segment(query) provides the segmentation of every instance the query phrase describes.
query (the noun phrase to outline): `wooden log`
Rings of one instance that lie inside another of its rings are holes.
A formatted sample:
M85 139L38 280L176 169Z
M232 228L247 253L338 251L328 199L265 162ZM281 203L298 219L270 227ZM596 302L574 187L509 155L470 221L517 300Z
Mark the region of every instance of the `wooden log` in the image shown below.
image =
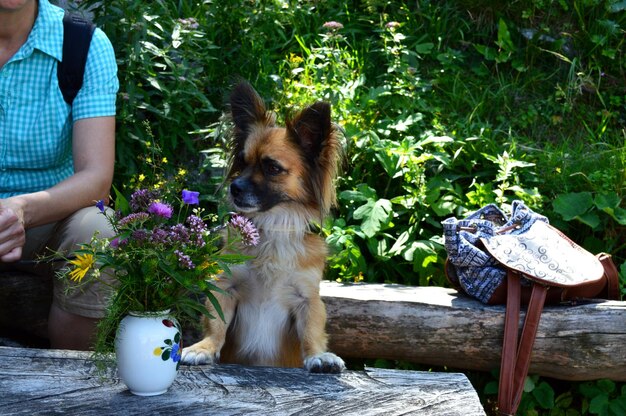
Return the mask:
M341 284L333 282L322 282L321 291L328 313L327 329L330 339L330 349L344 358L381 358L405 360L417 363L459 369L488 371L499 368L505 310L504 306L488 306L466 296L461 296L454 290L435 287L411 287L387 284ZM533 351L529 373L567 380L589 380L608 378L617 381L626 381L626 302L610 301L599 301L570 306L546 306L542 315Z

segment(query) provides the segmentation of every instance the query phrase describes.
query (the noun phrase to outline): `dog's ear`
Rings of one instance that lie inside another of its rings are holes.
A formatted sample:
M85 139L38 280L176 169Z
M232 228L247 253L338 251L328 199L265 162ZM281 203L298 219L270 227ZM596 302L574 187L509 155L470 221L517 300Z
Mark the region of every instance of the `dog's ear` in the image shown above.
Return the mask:
M297 141L307 156L315 158L319 156L325 141L331 132L331 113L330 104L323 102L318 102L303 110L290 122L287 125L290 133Z
M230 108L232 117L236 130L236 134L239 138L243 138L249 132L251 127L257 124L268 126L274 125L274 119L273 115L267 112L263 100L250 84L246 82L240 82L234 88L230 97Z

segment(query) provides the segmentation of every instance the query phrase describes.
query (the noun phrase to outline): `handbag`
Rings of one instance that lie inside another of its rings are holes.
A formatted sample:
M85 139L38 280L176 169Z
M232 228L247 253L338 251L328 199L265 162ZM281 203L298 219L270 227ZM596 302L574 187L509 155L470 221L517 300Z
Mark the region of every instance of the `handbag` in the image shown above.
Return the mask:
M594 255L578 245L550 224L546 217L531 210L521 201L513 201L509 217L495 204L486 205L463 219L449 218L442 222L444 233L445 247L448 256L445 268L447 278L457 289L487 304L506 304L498 394L498 407L500 414L514 415L520 402L524 383L530 363L530 358L544 304L567 302L590 298L619 299L618 272L609 255L605 253ZM522 331L518 337L521 304L528 305Z

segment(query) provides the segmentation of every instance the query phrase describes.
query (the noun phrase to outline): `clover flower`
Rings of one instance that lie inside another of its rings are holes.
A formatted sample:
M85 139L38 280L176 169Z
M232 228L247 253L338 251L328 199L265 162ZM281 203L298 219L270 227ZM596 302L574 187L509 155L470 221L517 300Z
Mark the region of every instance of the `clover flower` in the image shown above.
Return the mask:
M259 244L260 238L258 231L253 223L247 218L239 214L234 213L231 217L229 223L232 227L240 232L242 239L242 243L247 246L255 246Z
M156 202L152 202L148 208L148 212L158 217L162 218L167 219L171 218L173 211L172 206L166 203Z

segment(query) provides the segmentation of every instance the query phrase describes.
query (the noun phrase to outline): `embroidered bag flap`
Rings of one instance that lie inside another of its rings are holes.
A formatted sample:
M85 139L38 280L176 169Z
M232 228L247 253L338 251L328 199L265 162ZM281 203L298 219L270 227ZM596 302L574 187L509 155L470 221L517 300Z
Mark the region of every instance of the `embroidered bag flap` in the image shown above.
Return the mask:
M485 247L494 258L507 267L523 273L529 279L552 286L571 287L598 281L603 278L604 269L598 258L578 245L554 228L544 222L537 221L524 234L503 234L480 239Z

